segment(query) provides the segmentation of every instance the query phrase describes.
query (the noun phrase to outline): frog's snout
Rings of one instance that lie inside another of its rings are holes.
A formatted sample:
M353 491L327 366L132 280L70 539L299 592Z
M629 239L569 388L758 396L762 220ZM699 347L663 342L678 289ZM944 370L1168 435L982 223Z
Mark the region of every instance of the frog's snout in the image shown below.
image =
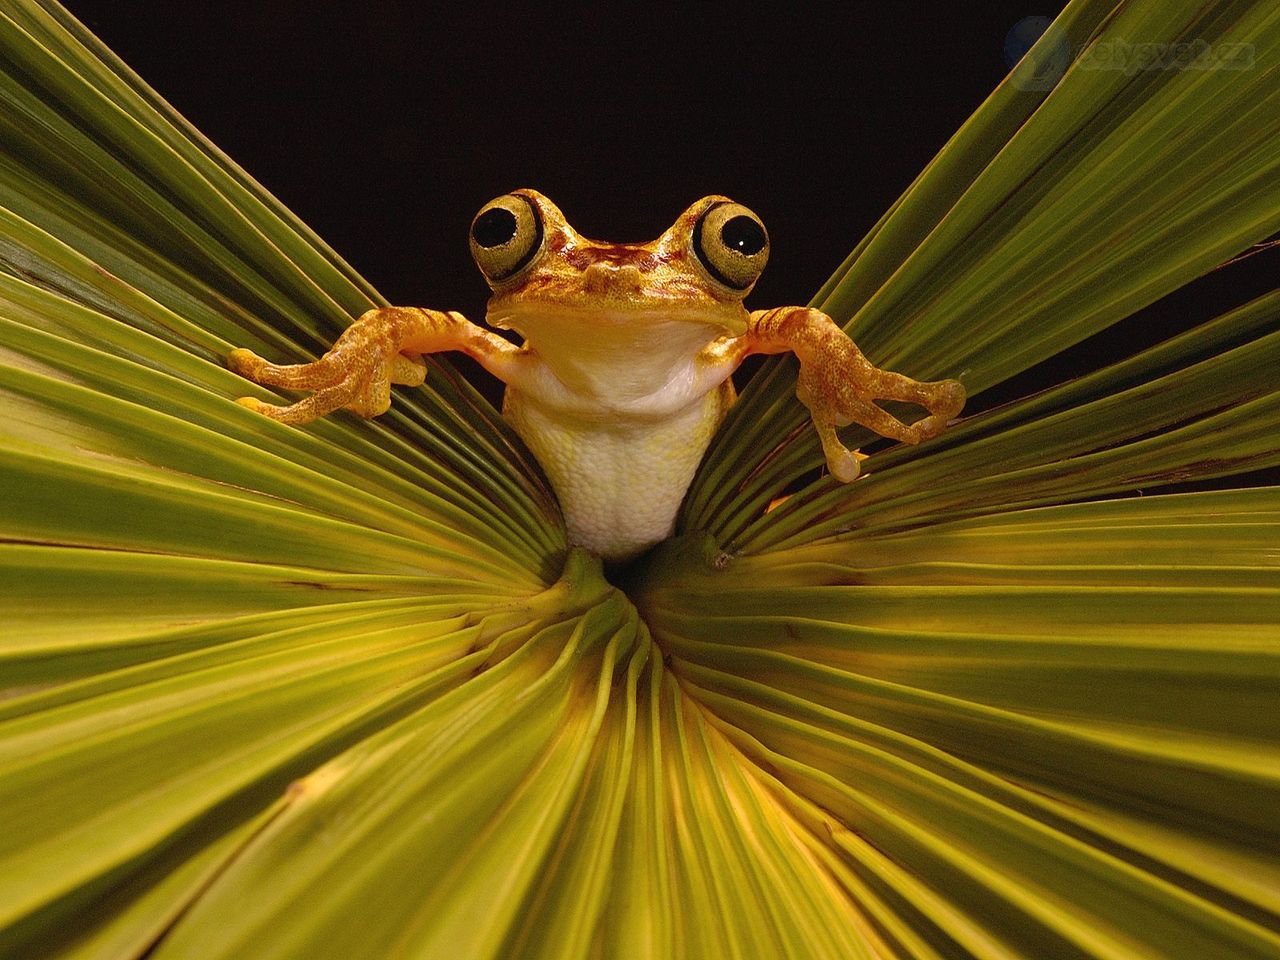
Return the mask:
M642 289L644 280L639 267L634 264L620 264L598 261L586 267L583 276L583 290L593 294L609 294L622 295L638 293Z

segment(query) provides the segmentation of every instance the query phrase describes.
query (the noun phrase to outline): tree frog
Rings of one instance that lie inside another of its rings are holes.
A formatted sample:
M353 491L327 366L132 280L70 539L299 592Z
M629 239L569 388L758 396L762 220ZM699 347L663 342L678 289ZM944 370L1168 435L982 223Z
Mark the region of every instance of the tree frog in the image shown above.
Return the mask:
M859 460L838 438L836 428L855 421L891 438L913 444L939 434L964 405L965 392L957 380L922 382L874 367L835 323L817 309L795 306L749 311L742 304L767 262L770 241L762 221L746 207L715 194L693 203L656 241L634 244L598 242L579 235L555 205L535 190L521 189L492 200L475 216L470 229L470 251L492 291L485 319L494 328L513 330L524 342L519 346L470 322L458 312L409 307L376 308L358 318L323 357L313 363L277 366L242 348L230 353L229 367L259 384L315 392L290 406L274 406L246 396L238 402L282 422L300 425L342 407L369 418L389 409L391 384L420 385L425 377L424 353L463 351L506 384L503 415L542 465L561 503L570 542L614 561L631 558L672 534L677 510L711 438L736 397L730 376L748 354L793 352L801 362L796 393L810 412L831 473L845 483L859 476ZM908 426L876 404L882 398L924 406L929 415Z

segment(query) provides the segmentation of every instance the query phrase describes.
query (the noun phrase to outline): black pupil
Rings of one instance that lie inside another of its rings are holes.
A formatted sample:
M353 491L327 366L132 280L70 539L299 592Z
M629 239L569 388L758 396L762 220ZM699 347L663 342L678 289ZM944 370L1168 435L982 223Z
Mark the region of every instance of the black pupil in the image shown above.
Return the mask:
M752 218L744 215L738 215L725 222L721 229L721 240L729 248L747 256L757 254L765 245L765 234L761 226Z
M515 215L507 209L496 207L481 214L476 220L472 229L472 235L476 243L484 249L499 246L511 240L517 232L517 223Z

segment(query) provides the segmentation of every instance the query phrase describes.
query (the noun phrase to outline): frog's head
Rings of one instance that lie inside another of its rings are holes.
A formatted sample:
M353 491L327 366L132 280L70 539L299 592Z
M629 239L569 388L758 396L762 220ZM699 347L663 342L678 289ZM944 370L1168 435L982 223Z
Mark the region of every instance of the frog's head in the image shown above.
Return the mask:
M743 333L748 316L741 302L763 270L769 253L768 234L756 214L723 196L708 196L692 204L660 237L648 243L620 244L590 240L577 233L554 204L535 190L521 189L494 199L480 210L470 228L471 254L493 290L487 317L494 326L513 328L528 336L550 316L558 328L579 319L593 324L627 328L656 321L698 325L712 336Z

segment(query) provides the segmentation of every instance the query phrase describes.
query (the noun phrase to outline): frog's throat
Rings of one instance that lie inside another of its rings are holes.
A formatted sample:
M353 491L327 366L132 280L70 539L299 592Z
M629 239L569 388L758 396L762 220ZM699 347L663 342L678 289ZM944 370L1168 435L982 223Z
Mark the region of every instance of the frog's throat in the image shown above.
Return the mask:
M672 311L630 311L623 320L612 314L539 310L537 314L526 313L489 316L490 324L514 330L524 338L526 346L574 399L574 404L609 409L637 405L647 408L681 407L694 399L692 394L700 380L698 358L707 346L726 334L724 325Z

